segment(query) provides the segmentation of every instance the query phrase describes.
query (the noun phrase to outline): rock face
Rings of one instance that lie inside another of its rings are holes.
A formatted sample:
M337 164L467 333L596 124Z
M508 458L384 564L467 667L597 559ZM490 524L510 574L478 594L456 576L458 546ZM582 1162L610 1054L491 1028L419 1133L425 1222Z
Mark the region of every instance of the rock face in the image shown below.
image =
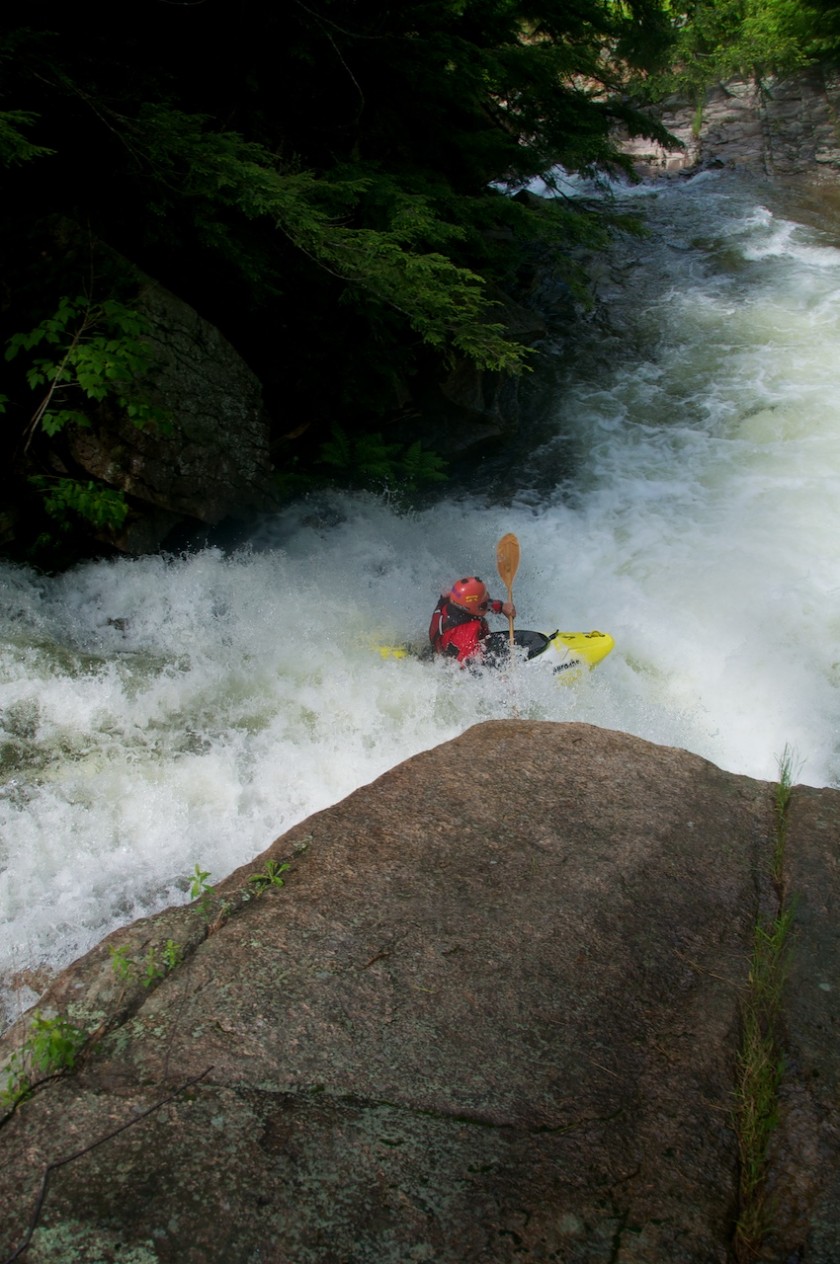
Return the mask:
M486 723L408 762L292 830L218 888L213 906L176 908L120 931L61 976L40 1002L42 1015L62 1013L94 1033L74 1073L47 1081L6 1119L2 1131L0 1257L16 1251L35 1225L26 1257L30 1264L121 1260L218 1264L509 1264L710 1264L730 1260L739 1203L739 1148L733 1113L740 1034L756 920L779 900L769 881L776 805L771 785L724 772L694 756L589 726L511 721ZM797 897L791 982L784 1002L789 1052L771 1174L776 1212L760 1259L825 1264L840 1258L837 1061L838 792L796 788L789 815L790 892ZM114 970L113 949L142 968L171 940L183 957L153 988ZM289 861L286 885L254 894L269 859ZM24 1019L0 1044L6 1058L27 1035Z
M128 494L136 506L123 535L111 542L130 554L156 550L174 526L186 519L195 524L215 525L228 518L247 518L276 504L271 482L270 429L258 379L217 329L201 318L195 310L158 285L146 281L135 305L150 323L149 341L155 356L154 402L166 410L172 427L170 433L137 429L125 415L103 417L106 424L76 431L71 442L72 457L87 472Z
M807 182L836 181L840 168L840 135L837 128L840 109L840 73L815 66L790 77L756 82L736 78L711 89L700 116L692 103L675 98L656 109L659 120L682 143L683 149L669 151L641 137L625 143L622 148L633 156L637 171L646 179L689 172L711 164L731 166L774 178L801 178Z

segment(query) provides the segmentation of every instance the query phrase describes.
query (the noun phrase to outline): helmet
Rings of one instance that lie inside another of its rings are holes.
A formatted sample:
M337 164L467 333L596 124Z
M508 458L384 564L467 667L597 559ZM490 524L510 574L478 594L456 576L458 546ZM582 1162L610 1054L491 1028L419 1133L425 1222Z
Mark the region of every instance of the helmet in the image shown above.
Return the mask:
M478 576L472 576L457 580L453 585L449 596L451 601L473 613L478 613L489 600L489 595L485 584Z

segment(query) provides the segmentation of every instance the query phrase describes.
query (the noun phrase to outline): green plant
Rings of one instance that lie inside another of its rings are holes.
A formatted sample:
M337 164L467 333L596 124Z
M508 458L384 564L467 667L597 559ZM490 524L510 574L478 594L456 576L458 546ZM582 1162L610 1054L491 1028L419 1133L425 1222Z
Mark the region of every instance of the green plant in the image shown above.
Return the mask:
M201 870L197 863L194 868L194 873L190 881L190 892L191 898L195 899L209 891L212 892L213 888L205 881L210 877L210 872Z
M781 898L784 872L784 862L788 831L788 812L792 796L793 780L799 765L792 750L786 745L779 761L779 777L775 787L775 842L772 860L773 881Z
M112 967L118 978L127 983L139 978L144 987L148 988L172 971L183 960L183 949L173 940L169 938L158 956L158 949L152 945L147 951L140 967L136 961L130 960L128 947L124 945L110 949Z
M400 481L405 489L411 491L425 483L446 481L446 461L437 453L424 449L419 439L407 447L401 455L398 468Z
M674 43L670 58L655 73L637 85L648 100L661 100L669 91L687 94L698 105L692 132L697 135L702 115L702 106L711 85L734 76L750 77L757 82L777 74L789 74L815 60L819 50L835 52L838 39L828 37L828 25L814 12L822 0L800 0L697 0L673 27Z
M10 362L22 354L30 357L25 379L30 389L41 394L25 432L24 451L28 449L38 429L51 439L71 424L83 429L91 426L84 409L85 402L112 399L137 428L169 429L168 414L148 400L141 384L152 368L154 357L145 337L150 327L144 315L113 298L94 303L85 297L70 298L64 295L53 312L29 332L16 334L8 340L4 358ZM42 496L45 512L67 533L77 520L109 532L121 529L130 510L123 492L93 481L82 481L64 476L32 475L27 481ZM47 535L42 542L47 546L52 543Z
M215 896L215 888L207 880L210 876L209 871L203 871L197 863L190 881L190 894L192 899L199 902L199 909L206 920L211 913Z
M321 463L330 466L343 481L358 486L380 486L384 484L393 484L407 491L415 490L421 484L446 480L446 462L438 454L424 449L419 440L407 446L401 443L387 443L380 433L366 434L350 437L338 423L332 425L330 438L321 445L319 459Z
M47 514L57 522L62 531L70 530L74 515L100 529L121 529L129 510L124 493L89 481L85 483L69 478L37 475L29 478L29 483L43 495L44 507Z
M21 110L10 111L0 111L0 165L8 167L23 163L38 157L44 157L54 154L54 150L33 143L24 136L21 129L36 124L37 116L30 112Z
M147 951L143 964L143 975L142 980L143 986L147 988L152 986L158 980L164 977L165 970L161 968L157 958L157 953L154 947L150 947Z
M749 978L749 993L743 1008L741 1045L737 1064L736 1123L740 1157L739 1194L740 1213L736 1227L736 1255L743 1260L754 1259L755 1249L767 1232L771 1214L767 1201L765 1187L770 1140L778 1122L778 1097L784 1066L778 1031L779 1009L792 914L785 910L768 926L756 926Z
M739 1189L739 1212L735 1236L735 1254L739 1261L753 1260L770 1224L772 1212L767 1200L766 1179L771 1139L778 1122L778 1098L784 1068L779 1019L793 915L785 903L784 862L788 831L788 812L791 799L794 761L787 746L779 764L779 778L774 791L774 826L770 876L779 902L775 916L755 924L747 990L742 1011L742 1030L737 1066L736 1095L736 1125L740 1162Z
M0 1104L7 1108L12 1108L29 1095L35 1085L37 1076L43 1077L73 1068L85 1040L85 1033L62 1016L45 1019L37 1009L33 1014L28 1037L22 1046L11 1058L6 1069L6 1084L0 1092Z
M62 296L55 311L27 333L18 333L9 339L4 356L9 362L21 354L43 349L44 354L32 355L25 377L31 390L44 392L30 420L25 439L25 450L39 428L51 438L71 423L85 428L91 423L78 404L86 400L100 401L112 396L138 429L153 425L166 429L169 420L165 411L151 403L138 384L147 376L155 360L149 346L142 340L149 331L149 323L141 313L113 298L96 303L83 296L74 299Z
M288 863L280 864L270 858L266 863L265 869L261 872L250 875L249 883L256 894L260 895L271 886L282 887L286 883L281 875L291 867Z
M739 1193L740 1213L736 1228L736 1253L739 1259L752 1259L755 1249L767 1232L770 1216L764 1192L769 1141L778 1121L777 1104L782 1065L776 1055L774 1037L765 1031L757 1014L750 1009L746 1017L739 1064L738 1117L738 1135L740 1160Z
M126 983L133 978L136 971L134 964L128 957L128 950L127 946L123 945L117 948L112 946L109 950L111 958L112 969L117 977Z

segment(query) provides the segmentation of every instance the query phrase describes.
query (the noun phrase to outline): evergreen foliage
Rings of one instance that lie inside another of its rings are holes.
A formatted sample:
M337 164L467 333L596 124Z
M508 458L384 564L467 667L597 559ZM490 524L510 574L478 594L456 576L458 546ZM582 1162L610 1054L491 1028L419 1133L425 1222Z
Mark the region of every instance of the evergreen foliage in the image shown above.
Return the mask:
M591 173L623 166L610 134L616 120L649 132L652 126L628 107L627 86L635 69L661 64L670 24L659 0L432 0L391 6L379 0L294 0L282 7L245 0L234 9L218 0L189 5L65 6L46 0L37 6L7 5L0 37L0 158L8 181L2 216L7 292L0 306L0 334L13 356L51 342L50 330L68 316L66 294L99 292L98 311L119 298L82 250L63 253L57 245L56 223L74 223L193 305L240 349L264 382L268 397L309 415L309 456L316 460L336 418L373 451L413 376L442 373L461 359L507 374L528 368L529 352L506 329L501 295L519 280L535 243L596 243L608 229L586 207L552 203L540 208L509 196L555 166ZM37 474L65 427L88 423L103 380L143 375L145 365L102 367L109 347L86 336L56 358L30 358L27 383L8 369L0 387L8 398L6 429ZM25 387L47 391L49 405L34 420ZM414 477L431 477L429 455L413 450ZM57 406L67 385L79 386L88 399ZM116 397L126 412L141 406L127 389Z
M329 467L342 485L379 489L396 487L409 491L417 490L421 485L446 480L445 463L437 454L426 451L419 440L407 446L400 443L387 443L380 433L366 433L353 438L338 424L334 424L329 438L320 448L319 463Z
M130 332L131 297L98 267L94 247L64 249L61 224L104 244L191 304L239 349L261 378L269 403L305 416L309 461L317 461L337 417L348 434L388 446L387 428L412 380L440 377L459 360L505 374L527 370L530 354L505 325L503 295L521 282L540 247L570 261L573 246L602 242L612 225L584 204L513 197L556 167L592 175L626 167L613 139L615 124L664 140L666 134L630 104L646 83L648 98L679 83L697 86L738 66L796 65L833 37L828 0L417 0L396 6L380 0L291 0L284 6L204 0L199 4L64 5L7 4L0 33L0 160L6 179L1 242L0 339L14 356L0 379L13 484L56 467L50 456L64 429L94 420L101 387L135 420L148 420L132 381L144 377L142 334ZM85 309L65 296L85 293L101 318L109 303L122 303L122 333L86 335L68 349L62 339ZM50 395L46 411L32 413L32 388ZM38 354L32 331L67 358ZM84 396L60 407L55 397L70 385ZM55 322L65 322L57 343L48 335ZM17 365L28 351L28 382ZM430 466L417 450L418 477Z
M24 129L34 123L35 116L24 111L13 111L0 111L0 166L9 167L43 156L47 156L53 152L46 147L34 144L24 136Z

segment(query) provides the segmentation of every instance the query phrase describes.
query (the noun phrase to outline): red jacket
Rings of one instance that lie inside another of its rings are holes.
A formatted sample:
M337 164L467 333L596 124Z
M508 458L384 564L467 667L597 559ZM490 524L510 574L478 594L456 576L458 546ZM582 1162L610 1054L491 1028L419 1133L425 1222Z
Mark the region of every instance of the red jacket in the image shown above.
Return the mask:
M487 621L483 616L475 615L450 601L447 595L443 595L433 613L429 628L429 638L436 652L457 658L461 662L482 656L484 639L489 635L490 630ZM492 601L489 608L496 614L501 613L503 602Z

